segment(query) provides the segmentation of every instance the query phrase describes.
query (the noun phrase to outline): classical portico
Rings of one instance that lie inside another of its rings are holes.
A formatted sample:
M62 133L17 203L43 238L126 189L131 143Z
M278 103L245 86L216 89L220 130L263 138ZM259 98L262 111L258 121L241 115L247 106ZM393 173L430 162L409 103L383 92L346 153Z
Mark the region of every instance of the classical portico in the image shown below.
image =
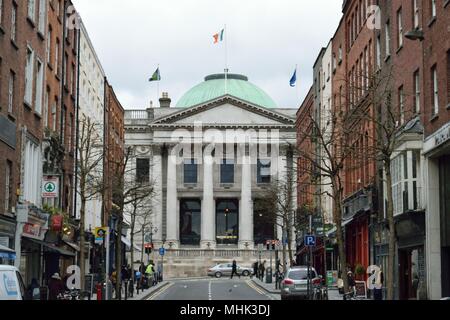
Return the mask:
M228 74L226 92L224 75L213 75L206 78L204 82L186 93L174 108L170 106L170 100L165 93L160 101L161 107L138 111L127 111L125 116L126 132L126 145L149 151L138 156L149 160L149 176L154 185L155 193L152 197L153 242L155 247L164 246L168 251L168 259L173 259L173 274L182 275L188 273L204 272L204 264L235 258L249 264L256 254L256 245L270 239L282 239L281 228L258 221L258 217L268 213L254 213L255 202L263 196L265 188L285 174L288 166L293 164L292 154L287 152L288 148L295 145L295 109L277 108L272 99L260 89L249 82L245 76ZM193 266L201 261L202 266Z

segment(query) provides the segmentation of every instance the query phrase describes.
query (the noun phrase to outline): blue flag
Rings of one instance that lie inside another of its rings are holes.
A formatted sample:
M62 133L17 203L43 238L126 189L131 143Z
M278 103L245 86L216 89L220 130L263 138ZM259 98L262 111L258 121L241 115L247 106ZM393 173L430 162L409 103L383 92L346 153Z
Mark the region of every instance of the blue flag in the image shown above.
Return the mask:
M296 69L291 79L290 80L290 85L291 87L295 87L297 82L297 74L296 76L297 71Z

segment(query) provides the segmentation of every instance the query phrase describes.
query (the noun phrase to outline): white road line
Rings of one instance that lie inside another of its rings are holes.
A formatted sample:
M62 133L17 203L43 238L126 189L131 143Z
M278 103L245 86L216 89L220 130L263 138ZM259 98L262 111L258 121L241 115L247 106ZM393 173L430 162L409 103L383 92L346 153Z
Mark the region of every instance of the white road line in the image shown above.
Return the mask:
M209 282L208 291L208 297L211 302L212 300L212 288L211 290L212 285L212 281Z

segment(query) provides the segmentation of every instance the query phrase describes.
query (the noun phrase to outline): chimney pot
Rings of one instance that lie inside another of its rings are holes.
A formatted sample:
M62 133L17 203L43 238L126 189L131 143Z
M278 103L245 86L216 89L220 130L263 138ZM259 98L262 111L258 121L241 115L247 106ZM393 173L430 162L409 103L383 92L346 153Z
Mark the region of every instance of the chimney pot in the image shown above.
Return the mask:
M168 93L163 91L162 96L159 100L161 109L162 108L170 108L171 102L171 98L170 100Z

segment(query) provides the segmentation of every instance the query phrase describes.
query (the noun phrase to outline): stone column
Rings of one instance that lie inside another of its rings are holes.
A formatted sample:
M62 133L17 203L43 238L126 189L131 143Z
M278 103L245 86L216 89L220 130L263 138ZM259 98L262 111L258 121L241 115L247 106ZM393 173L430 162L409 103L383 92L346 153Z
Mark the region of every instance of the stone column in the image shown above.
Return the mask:
M242 170L241 193L240 207L239 218L239 249L253 249L254 245L253 228L253 207L252 192L251 188L252 184L251 163L251 157L245 154L244 153L242 160Z
M161 149L158 145L153 148L153 157L151 169L152 174L151 177L154 184L154 193L151 197L152 211L152 219L153 228L152 232L153 232L152 239L156 246L160 247L162 243L163 226L162 219L162 206L163 200L162 177L162 160Z
M210 153L205 150L203 161L203 195L201 211L201 249L211 249L215 248L216 243L215 238L215 232L216 228L215 223L215 211L213 191L214 186L213 177L213 163L214 159Z
M166 206L167 210L166 212L167 216L167 235L166 244L172 243L172 248L178 248L179 244L177 208L178 201L177 194L177 177L176 173L177 161L177 157L175 153L173 148L168 149L167 174L167 202Z

